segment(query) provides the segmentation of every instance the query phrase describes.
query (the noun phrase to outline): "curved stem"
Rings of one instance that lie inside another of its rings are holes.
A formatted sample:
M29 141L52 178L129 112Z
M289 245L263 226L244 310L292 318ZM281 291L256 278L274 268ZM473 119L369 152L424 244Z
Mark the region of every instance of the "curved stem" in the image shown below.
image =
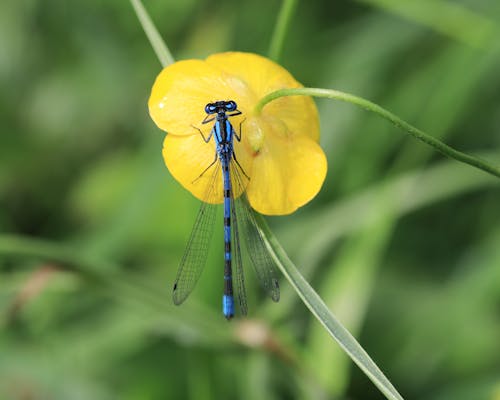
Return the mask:
M155 52L159 60L163 67L165 67L175 62L172 55L169 50L151 19L140 0L130 0L136 14L147 36L149 41Z
M256 114L260 114L264 106L270 102L281 97L301 95L333 99L351 103L372 112L389 121L409 134L419 140L431 146L441 153L449 157L482 170L490 174L500 178L500 168L486 161L459 151L449 146L406 122L387 110L372 102L354 95L335 90L316 88L291 88L289 89L281 89L264 96L258 103L255 109Z
M279 13L278 18L272 37L269 48L268 53L269 58L276 61L280 58L283 47L284 40L290 24L293 14L299 0L283 0L282 6Z

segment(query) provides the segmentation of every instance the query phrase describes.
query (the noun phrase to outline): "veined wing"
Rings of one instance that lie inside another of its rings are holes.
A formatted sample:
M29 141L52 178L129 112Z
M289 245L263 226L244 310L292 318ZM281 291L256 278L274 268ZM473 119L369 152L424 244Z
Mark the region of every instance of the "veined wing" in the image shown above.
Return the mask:
M179 305L187 298L194 288L206 263L208 252L213 234L217 209L217 205L206 202L202 202L184 254L181 260L177 275L173 289L173 300L174 304ZM216 185L220 183L221 172L220 163L215 163L213 167L214 171L207 185L207 189L205 199L208 200L217 193Z
M232 253L234 280L236 283L238 299L240 307L240 311L242 315L246 315L248 310L247 305L247 299L244 278L244 273L242 265L239 230L239 224L238 217L236 213L234 197L231 197L231 218L232 240Z
M239 231L245 236L246 246L251 260L260 283L268 295L275 302L279 301L280 295L279 285L277 277L278 275L276 265L269 253L255 219L254 212L250 206L245 191L234 201L234 207L239 225ZM238 170L239 166L233 161L231 164L231 172L233 179L233 185L239 185L243 188L243 180L242 173Z

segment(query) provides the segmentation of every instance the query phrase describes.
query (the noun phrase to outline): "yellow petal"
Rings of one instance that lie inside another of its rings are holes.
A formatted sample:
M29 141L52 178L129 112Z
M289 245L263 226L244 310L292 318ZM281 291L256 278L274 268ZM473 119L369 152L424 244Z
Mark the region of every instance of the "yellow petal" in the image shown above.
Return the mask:
M148 105L151 117L161 129L176 135L188 135L199 134L193 125L203 130L207 137L213 124L201 125L201 121L206 117L204 110L207 103L219 100L233 100L237 102L239 107L241 102L239 97L228 83L220 69L211 66L204 61L196 60L186 60L177 62L163 69L154 83ZM237 117L234 123L238 123Z
M255 97L252 99L256 102L259 98L268 93L276 88L287 87L297 87L298 83L284 68L272 61L259 55L251 53L233 52L226 52L212 55L205 60L208 64L223 71L228 75L242 82L245 82Z
M326 176L327 164L326 158L320 146L311 138L304 136L291 136L283 134L266 135L263 146L258 154L254 159L251 180L247 188L247 195L250 203L254 209L260 213L268 215L282 215L291 213L311 200L319 191ZM272 130L280 129L273 125ZM268 133L270 129L268 125L267 129Z
M173 177L185 188L200 200L214 204L223 202L223 183L220 163L215 157L216 153L215 146L213 139L208 143L204 142L200 135L182 136L168 134L165 138L163 146L163 156L166 165ZM234 145L234 152L241 167L249 176L251 174L253 158L248 156L249 152L243 150L243 145L239 142L235 140ZM248 183L246 179L242 179L241 186L233 185L233 194L237 198L245 188L246 184Z
M222 70L235 81L244 82L248 88L248 95L252 96L251 100L255 106L258 100L268 94L279 89L288 88L297 88L303 86L285 69L267 58L251 53L227 52L212 55L205 60L208 64ZM289 130L292 134L306 135L316 140L319 140L319 124L317 108L312 98L304 96L293 96L280 98L266 105L262 111L263 116L269 115L280 119L286 123ZM248 115L252 115L254 110L247 110Z

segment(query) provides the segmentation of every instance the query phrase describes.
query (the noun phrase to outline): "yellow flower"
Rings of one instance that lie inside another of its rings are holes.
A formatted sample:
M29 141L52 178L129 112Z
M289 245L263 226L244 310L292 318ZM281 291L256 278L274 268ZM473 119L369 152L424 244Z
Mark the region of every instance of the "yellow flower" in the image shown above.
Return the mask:
M207 103L223 100L232 100L236 102L241 115L230 117L230 122L238 134L241 123L241 142L234 140L234 152L240 165L250 179L246 184L246 192L250 205L258 212L269 215L281 215L291 213L312 199L319 191L325 178L327 166L325 155L319 145L319 125L317 109L312 99L304 96L282 97L267 104L258 115L255 111L255 106L262 97L278 89L303 87L285 69L266 58L251 53L230 52L215 54L204 60L187 60L177 62L163 69L154 83L149 101L150 115L159 128L168 132L164 141L163 156L168 169L179 182L196 197L204 201L212 170L200 176L215 158L215 145L213 139L206 144L196 128L199 128L207 138L214 123L200 124L206 115L204 110ZM222 180L218 179L217 197L213 202L222 202Z

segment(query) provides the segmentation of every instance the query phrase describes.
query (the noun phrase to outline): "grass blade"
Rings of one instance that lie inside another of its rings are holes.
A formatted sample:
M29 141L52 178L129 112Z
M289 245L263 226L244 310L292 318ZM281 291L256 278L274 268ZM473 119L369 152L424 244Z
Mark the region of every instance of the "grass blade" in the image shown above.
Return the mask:
M272 60L277 61L279 60L283 47L284 40L293 15L297 5L298 0L283 0L282 6L280 10L273 34L271 39L270 46L268 51L268 55Z
M498 34L498 28L494 20L485 15L480 14L457 2L438 0L422 0L417 2L409 0L357 0L371 5L432 29L460 42L476 48L487 49L493 42Z
M334 316L323 301L301 274L297 268L288 257L286 253L270 230L262 216L255 215L264 238L269 249L278 266L304 303L311 312L318 320L349 356L389 400L402 400L402 397L362 347L343 325Z
M139 20L155 52L163 67L165 67L173 63L174 63L174 59L169 50L151 19L145 8L140 0L130 0L130 1Z

